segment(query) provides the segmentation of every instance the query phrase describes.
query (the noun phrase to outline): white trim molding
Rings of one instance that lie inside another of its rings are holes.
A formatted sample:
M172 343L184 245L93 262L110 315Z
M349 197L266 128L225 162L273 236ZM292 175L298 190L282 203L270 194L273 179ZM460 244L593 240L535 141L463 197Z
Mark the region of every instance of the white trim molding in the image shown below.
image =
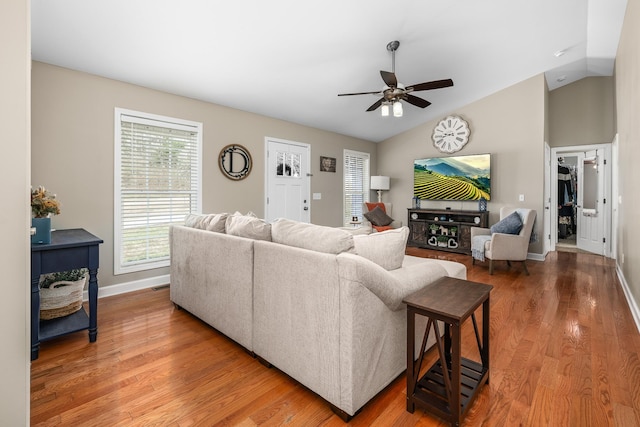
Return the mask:
M149 278L101 287L98 288L98 298L102 298L150 288L160 286L168 285L170 282L170 274L158 276ZM88 302L88 291L83 291L83 300Z
M634 319L637 328L640 333L640 310L633 296L619 264L616 261L616 272L629 307L631 313Z

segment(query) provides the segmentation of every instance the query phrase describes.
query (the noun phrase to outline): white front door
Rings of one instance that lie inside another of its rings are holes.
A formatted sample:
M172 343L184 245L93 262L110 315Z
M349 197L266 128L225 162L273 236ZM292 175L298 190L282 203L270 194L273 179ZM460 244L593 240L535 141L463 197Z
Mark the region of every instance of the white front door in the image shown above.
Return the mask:
M578 194L576 218L577 226L577 248L601 255L607 255L605 247L605 207L604 201L605 175L606 175L604 150L599 149L578 153Z
M269 223L278 218L285 218L303 222L310 222L310 185L309 181L310 163L310 146L306 144L266 137L266 147L265 189L266 197L265 218Z

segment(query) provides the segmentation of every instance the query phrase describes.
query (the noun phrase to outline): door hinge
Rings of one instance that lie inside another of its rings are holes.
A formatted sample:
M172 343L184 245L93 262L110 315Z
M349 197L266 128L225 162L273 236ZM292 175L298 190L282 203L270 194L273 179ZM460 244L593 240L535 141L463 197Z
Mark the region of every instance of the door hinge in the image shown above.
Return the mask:
M549 234L548 237L549 241L551 238L551 234Z
M269 204L269 197L267 197L266 203Z
M603 159L603 161L604 163L602 164L606 165L607 164L607 160L605 159Z
M603 204L606 204L606 198L603 198Z
M603 237L602 242L605 243L606 243L606 238Z

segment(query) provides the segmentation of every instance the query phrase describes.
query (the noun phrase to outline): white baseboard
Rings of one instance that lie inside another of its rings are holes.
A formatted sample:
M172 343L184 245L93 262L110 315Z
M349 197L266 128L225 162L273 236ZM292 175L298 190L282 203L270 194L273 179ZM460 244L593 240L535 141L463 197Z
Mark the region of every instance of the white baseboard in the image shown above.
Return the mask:
M640 310L631 292L627 282L621 269L618 263L616 261L616 272L621 284L624 293L629 307L632 315L636 324L638 330L640 333Z
M166 274L166 275L159 276L118 284L101 287L98 288L98 298L100 298L117 295L144 289L153 288L151 287L166 285L170 283L170 275ZM83 294L83 300L88 302L88 291L85 290Z
M527 256L527 260L541 261L545 261L546 254L530 253L528 253Z

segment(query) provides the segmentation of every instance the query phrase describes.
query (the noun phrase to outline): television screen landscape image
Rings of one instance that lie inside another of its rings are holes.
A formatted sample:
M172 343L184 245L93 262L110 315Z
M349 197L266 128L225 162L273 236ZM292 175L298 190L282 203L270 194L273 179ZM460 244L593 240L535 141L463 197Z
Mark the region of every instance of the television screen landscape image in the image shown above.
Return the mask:
M471 155L420 159L414 160L414 196L422 200L478 200L482 197L490 201L491 191L490 154L482 154L480 155Z

